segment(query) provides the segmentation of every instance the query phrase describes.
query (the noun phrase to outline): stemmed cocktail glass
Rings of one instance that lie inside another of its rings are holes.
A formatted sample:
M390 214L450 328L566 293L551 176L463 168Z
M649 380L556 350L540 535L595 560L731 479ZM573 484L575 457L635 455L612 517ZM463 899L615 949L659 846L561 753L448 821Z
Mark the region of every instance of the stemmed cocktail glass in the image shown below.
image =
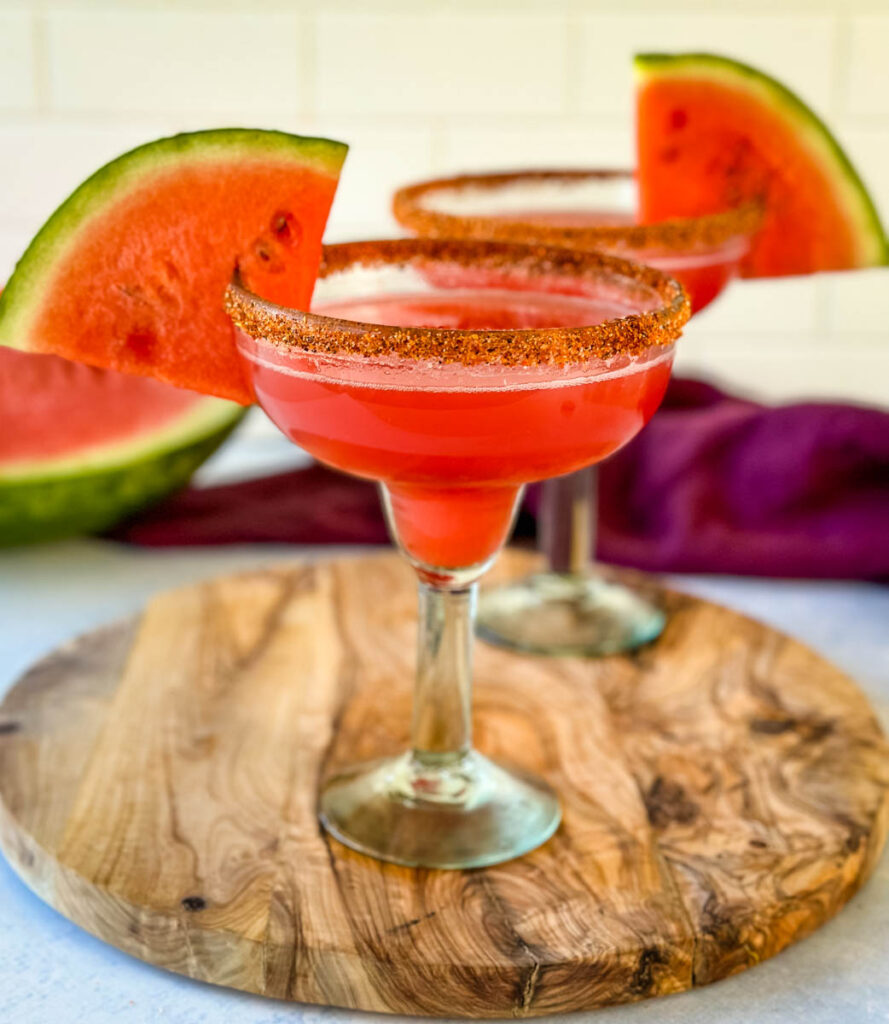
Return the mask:
M636 193L634 174L617 170L548 170L462 176L427 181L401 189L394 198L393 209L399 224L424 237L488 239L617 252L666 271L683 283L696 313L712 302L734 276L761 215L754 205L702 217L643 224L635 223ZM565 478L549 481L541 492L540 543L548 555L549 569L482 593L479 612L480 636L502 645L537 653L602 655L631 650L657 638L666 622L662 611L632 589L590 571L594 553L596 470L592 465Z
M629 440L652 415L666 388L675 340L689 314L681 286L656 270L601 255L495 243L407 239L327 247L311 314L272 305L233 282L226 306L237 327L238 346L261 406L286 435L327 464L380 482L391 532L419 580L419 648L410 752L354 769L325 782L319 805L323 823L333 835L359 851L404 864L457 869L495 863L531 850L552 835L561 816L556 796L544 781L486 759L471 747L471 658L477 583L506 539L524 483L566 473L604 457Z

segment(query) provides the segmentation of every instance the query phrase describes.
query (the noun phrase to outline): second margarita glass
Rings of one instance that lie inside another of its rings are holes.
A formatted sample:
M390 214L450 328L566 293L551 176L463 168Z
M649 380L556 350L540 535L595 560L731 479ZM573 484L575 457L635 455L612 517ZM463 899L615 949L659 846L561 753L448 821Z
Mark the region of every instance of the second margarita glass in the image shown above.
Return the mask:
M640 224L636 222L636 190L633 172L618 170L545 170L471 175L432 180L405 187L396 193L392 206L398 223L423 237L486 239L615 252L658 268L679 279L689 294L693 312L698 312L716 298L735 275L761 217L755 205L701 217ZM562 479L551 480L542 488L539 543L548 556L549 570L483 592L480 605L480 635L493 643L535 653L605 655L634 649L657 638L666 623L662 611L634 590L591 570L595 546L596 469L592 466Z
M550 836L560 821L558 798L544 781L486 759L471 747L471 658L477 583L505 541L524 483L569 472L604 457L629 440L652 415L666 388L675 340L688 316L688 301L677 282L650 268L604 256L497 243L445 242L418 239L345 244L326 248L311 314L273 305L234 282L225 300L258 402L286 435L325 463L380 482L391 533L419 577L419 643L411 750L392 759L361 765L324 783L320 801L321 821L334 836L360 852L407 865L462 869L496 863L531 850Z

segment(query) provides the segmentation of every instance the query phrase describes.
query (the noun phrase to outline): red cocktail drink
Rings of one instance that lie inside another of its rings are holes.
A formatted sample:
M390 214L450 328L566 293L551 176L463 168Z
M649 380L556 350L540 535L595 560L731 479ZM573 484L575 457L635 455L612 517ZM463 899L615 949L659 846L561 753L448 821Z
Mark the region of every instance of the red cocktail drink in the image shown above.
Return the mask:
M401 542L415 560L436 567L468 566L488 559L505 542L521 484L563 474L608 456L638 432L660 404L669 376L673 350L656 349L644 358L616 360L608 368L593 363L571 369L554 380L549 368L403 364L347 366L335 360L319 367L317 357L302 370L294 357L254 346L248 352L258 401L284 434L320 460L345 471L386 483ZM577 296L513 291L450 289L442 293L359 298L315 308L326 316L405 327L432 327L464 330L581 327L628 314L629 306Z
M233 284L226 306L238 329L238 346L261 406L287 435L331 466L380 481L391 532L419 578L420 633L411 750L403 756L353 768L325 782L320 799L321 822L333 835L359 851L403 864L462 869L496 863L533 849L551 835L561 818L557 798L543 780L489 761L471 748L471 657L477 582L505 540L523 483L588 466L628 441L653 413L665 390L675 341L689 313L687 300L678 283L653 269L598 254L485 242L442 242L419 239L332 246L326 249L312 314L275 306Z
M680 281L689 295L693 312L699 312L717 297L736 274L761 215L756 205L701 217L646 223L637 222L635 179L629 171L552 171L468 175L422 182L399 190L392 203L400 224L425 237L499 240L566 247L577 251L614 251L663 270ZM663 612L628 588L590 572L594 538L595 469L591 466L567 478L551 480L543 489L539 535L550 564L549 571L484 592L479 619L482 636L491 641L524 650L554 654L609 654L632 649L657 638L665 623Z
M712 302L738 273L740 260L748 248L747 236L742 233L737 236L729 236L714 246L688 244L675 249L654 244L631 249L614 244L615 251L623 251L632 257L664 271L681 282L689 297L693 313L699 312ZM635 216L630 212L621 213L606 209L574 210L554 212L543 209L529 209L496 216L502 222L521 223L537 228L565 229L572 233L605 229L636 229L638 225ZM608 249L607 237L600 242ZM578 243L572 240L572 247Z
M760 223L761 212L755 204L704 216L647 223L639 223L634 174L620 170L546 170L468 175L426 181L400 189L393 201L394 215L403 226L425 237L489 239L613 252L664 270L683 284L691 300L693 312L698 312L715 299L737 273L751 236Z

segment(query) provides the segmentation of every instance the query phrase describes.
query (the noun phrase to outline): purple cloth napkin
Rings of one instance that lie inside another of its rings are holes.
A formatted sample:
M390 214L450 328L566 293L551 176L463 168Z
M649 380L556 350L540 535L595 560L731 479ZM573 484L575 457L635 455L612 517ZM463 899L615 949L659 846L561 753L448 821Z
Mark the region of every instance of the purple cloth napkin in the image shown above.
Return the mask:
M778 577L889 579L889 413L864 407L810 402L771 408L729 396L705 383L674 378L662 407L647 428L626 448L602 467L600 489L599 555L603 560L655 571L734 573Z
M320 465L314 465L305 469L277 474L228 485L187 489L112 531L109 537L145 546L180 546L249 543L354 544L385 544L389 539L376 486L370 482L347 476Z
M889 413L869 408L823 403L803 403L774 408L726 395L709 384L674 377L660 411L633 442L602 465L600 474L598 556L602 561L656 571L731 573L783 577L889 579ZM129 543L158 546L269 542L292 543L384 543L387 537L374 485L314 465L307 469L226 486L187 490L118 529L111 535Z

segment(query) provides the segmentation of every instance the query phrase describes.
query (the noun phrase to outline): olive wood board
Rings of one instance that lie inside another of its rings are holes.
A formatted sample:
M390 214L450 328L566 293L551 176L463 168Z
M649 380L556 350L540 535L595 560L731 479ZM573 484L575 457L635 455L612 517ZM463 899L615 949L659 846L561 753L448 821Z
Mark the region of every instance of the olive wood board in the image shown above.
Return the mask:
M508 864L462 872L405 869L357 855L323 834L315 817L319 779L350 761L395 753L407 742L415 641L415 595L411 571L393 554L291 565L227 577L161 594L135 619L94 631L53 652L25 673L0 706L0 843L12 866L39 896L89 932L154 965L206 981L279 998L385 1012L472 1017L521 1016L585 1009L690 989L752 966L810 933L834 915L870 875L884 843L889 817L888 748L867 700L850 680L824 659L777 631L707 601L654 588L670 617L659 642L633 655L595 660L523 656L477 644L474 731L481 751L544 774L562 795L564 823L544 847ZM528 569L531 556L508 552L496 572L505 577Z

